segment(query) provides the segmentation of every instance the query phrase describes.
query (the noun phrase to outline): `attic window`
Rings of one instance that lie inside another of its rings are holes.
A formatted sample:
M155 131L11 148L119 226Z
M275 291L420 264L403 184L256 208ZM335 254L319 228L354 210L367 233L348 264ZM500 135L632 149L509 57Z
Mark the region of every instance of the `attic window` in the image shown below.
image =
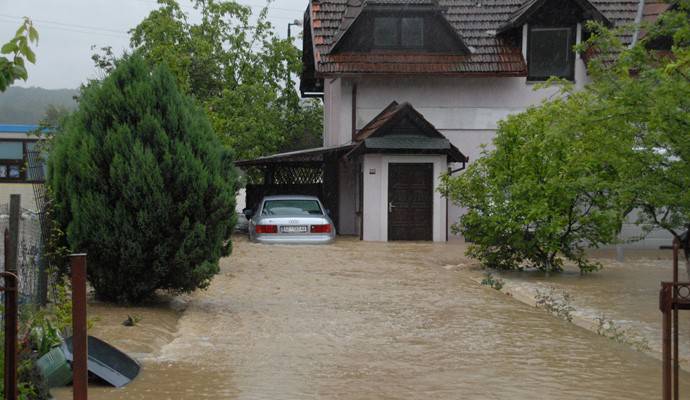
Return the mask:
M536 81L539 80L546 80L553 76L573 80L574 78L574 65L575 57L572 49L575 43L575 37L573 28L568 27L551 28L529 27L528 55L528 79Z
M419 48L424 46L424 18L420 17L376 17L374 20L374 45L378 48Z

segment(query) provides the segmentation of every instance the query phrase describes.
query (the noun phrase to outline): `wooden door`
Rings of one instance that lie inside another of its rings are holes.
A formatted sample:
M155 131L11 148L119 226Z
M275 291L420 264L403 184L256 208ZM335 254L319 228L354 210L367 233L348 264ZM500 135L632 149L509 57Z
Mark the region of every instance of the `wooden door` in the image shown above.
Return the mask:
M388 177L388 240L433 240L433 163L390 163Z

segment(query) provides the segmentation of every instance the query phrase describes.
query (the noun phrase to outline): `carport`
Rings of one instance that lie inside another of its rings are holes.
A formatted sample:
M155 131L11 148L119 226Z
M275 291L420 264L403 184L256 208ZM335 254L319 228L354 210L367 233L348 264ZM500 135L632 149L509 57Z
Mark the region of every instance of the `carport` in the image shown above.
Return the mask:
M245 171L247 177L246 194L246 206L253 209L263 197L269 195L310 195L317 196L329 211L337 229L339 212L338 179L338 166L342 157L353 148L353 144L333 147L323 147L283 153L262 157L256 159L238 161L234 164Z

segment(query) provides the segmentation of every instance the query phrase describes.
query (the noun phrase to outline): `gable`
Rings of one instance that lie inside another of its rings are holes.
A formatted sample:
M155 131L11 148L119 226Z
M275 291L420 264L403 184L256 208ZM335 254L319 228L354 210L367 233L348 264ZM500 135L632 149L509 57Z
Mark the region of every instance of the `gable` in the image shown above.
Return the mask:
M394 101L359 131L355 137L356 145L345 157L351 159L365 153L379 153L446 154L449 162L467 162L468 158L464 155L439 131L408 103L399 104Z
M400 50L412 52L467 54L469 50L460 37L438 9L430 7L406 7L408 8L366 6L353 18L351 23L347 24L346 29L340 31L329 51L329 54L340 53L363 53L379 51ZM400 24L406 21L415 21L419 29L418 34L413 38L419 41L412 44L398 37L398 43L387 46L377 43L382 21Z
M574 26L575 24L589 20L595 20L606 24L611 25L610 21L588 0L563 0L559 1L539 0L529 0L513 13L505 24L499 28L498 32L504 32L510 29L517 28L521 28L523 24L527 23L542 26Z

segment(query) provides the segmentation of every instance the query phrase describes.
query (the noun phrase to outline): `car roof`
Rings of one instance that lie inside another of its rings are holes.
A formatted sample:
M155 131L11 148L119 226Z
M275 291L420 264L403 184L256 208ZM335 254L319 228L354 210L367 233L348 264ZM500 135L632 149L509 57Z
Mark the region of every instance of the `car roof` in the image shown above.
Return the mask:
M318 197L314 196L302 195L273 195L271 196L267 196L263 198L264 201L269 200L319 200Z

